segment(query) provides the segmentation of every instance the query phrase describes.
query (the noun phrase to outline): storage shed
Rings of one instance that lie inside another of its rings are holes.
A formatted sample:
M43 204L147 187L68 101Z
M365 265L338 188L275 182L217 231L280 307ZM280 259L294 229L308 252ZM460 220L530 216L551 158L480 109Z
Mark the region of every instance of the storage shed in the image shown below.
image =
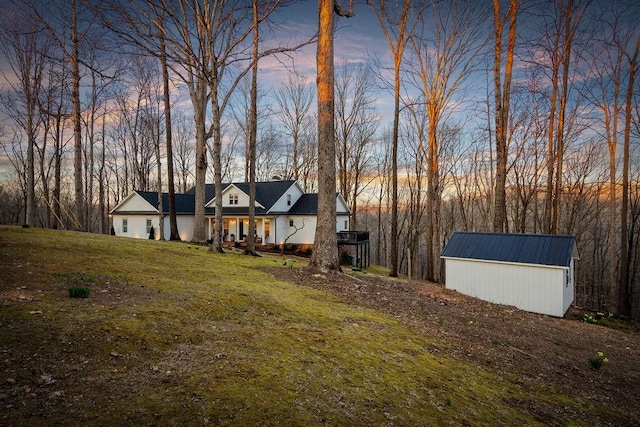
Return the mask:
M564 315L574 299L574 260L579 259L574 236L558 235L486 233L464 232L455 232L440 255L444 262L446 288L453 290L494 303L512 305L522 310L559 317Z

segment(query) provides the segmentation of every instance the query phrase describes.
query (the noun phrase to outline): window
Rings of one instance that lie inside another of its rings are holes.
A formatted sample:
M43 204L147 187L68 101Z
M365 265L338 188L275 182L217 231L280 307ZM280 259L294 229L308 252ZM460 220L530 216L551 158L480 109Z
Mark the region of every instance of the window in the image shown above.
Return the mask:
M289 194L287 194L287 206L291 206L291 195Z
M238 194L236 193L229 195L229 204L232 205L238 205Z
M150 219L146 219L146 234L149 234L152 227L152 220Z
M347 231L349 227L348 226L348 220L345 220L344 223L344 230Z
M265 238L269 237L270 233L270 219L265 219L264 226L264 232Z
M229 220L227 219L223 219L223 241L228 241L229 239Z
M123 218L122 221L122 232L124 233L128 233L128 220L127 218Z
M289 220L289 226L292 227L294 226L294 220Z

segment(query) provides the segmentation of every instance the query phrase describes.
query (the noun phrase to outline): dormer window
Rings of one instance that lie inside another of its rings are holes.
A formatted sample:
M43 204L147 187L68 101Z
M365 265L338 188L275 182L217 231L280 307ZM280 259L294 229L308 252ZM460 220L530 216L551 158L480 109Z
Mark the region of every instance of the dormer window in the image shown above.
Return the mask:
M236 193L229 195L229 204L232 205L238 205L238 194Z
M291 195L289 194L287 194L287 206L291 206Z

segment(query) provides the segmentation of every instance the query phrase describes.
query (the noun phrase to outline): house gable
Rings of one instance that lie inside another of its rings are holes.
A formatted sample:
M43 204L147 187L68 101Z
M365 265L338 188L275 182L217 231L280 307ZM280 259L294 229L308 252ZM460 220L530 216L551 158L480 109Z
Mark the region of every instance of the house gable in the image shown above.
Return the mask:
M336 202L336 212L339 216L341 214L345 214L350 215L350 210L342 194L338 193L337 195Z
M158 214L157 205L157 193L155 193L155 202L151 196L152 192L148 192L134 191L127 196L124 200L111 210L110 214Z
M248 191L246 192L234 183L227 185L224 189L222 193L222 204L223 208L235 208L239 207L248 208L250 199ZM205 207L215 208L215 197ZM263 207L256 199L256 208L261 208Z
M273 203L271 205L268 209L268 213L288 213L298 200L304 193L299 184L295 181L275 181L281 184L279 196L276 198L272 196Z

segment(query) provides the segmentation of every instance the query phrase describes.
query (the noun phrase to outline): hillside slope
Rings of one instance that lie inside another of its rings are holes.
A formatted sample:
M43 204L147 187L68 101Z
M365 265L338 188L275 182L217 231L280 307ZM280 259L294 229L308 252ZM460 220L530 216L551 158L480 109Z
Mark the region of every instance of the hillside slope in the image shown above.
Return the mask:
M285 266L278 256L248 257L236 253L218 254L187 243L145 241L82 233L0 227L0 425L522 425L640 425L638 394L640 362L638 333L525 313L452 294L435 285L391 281L372 274L327 277L297 266ZM591 369L587 360L600 350L610 359L600 370ZM88 288L89 298L69 298L69 288Z

